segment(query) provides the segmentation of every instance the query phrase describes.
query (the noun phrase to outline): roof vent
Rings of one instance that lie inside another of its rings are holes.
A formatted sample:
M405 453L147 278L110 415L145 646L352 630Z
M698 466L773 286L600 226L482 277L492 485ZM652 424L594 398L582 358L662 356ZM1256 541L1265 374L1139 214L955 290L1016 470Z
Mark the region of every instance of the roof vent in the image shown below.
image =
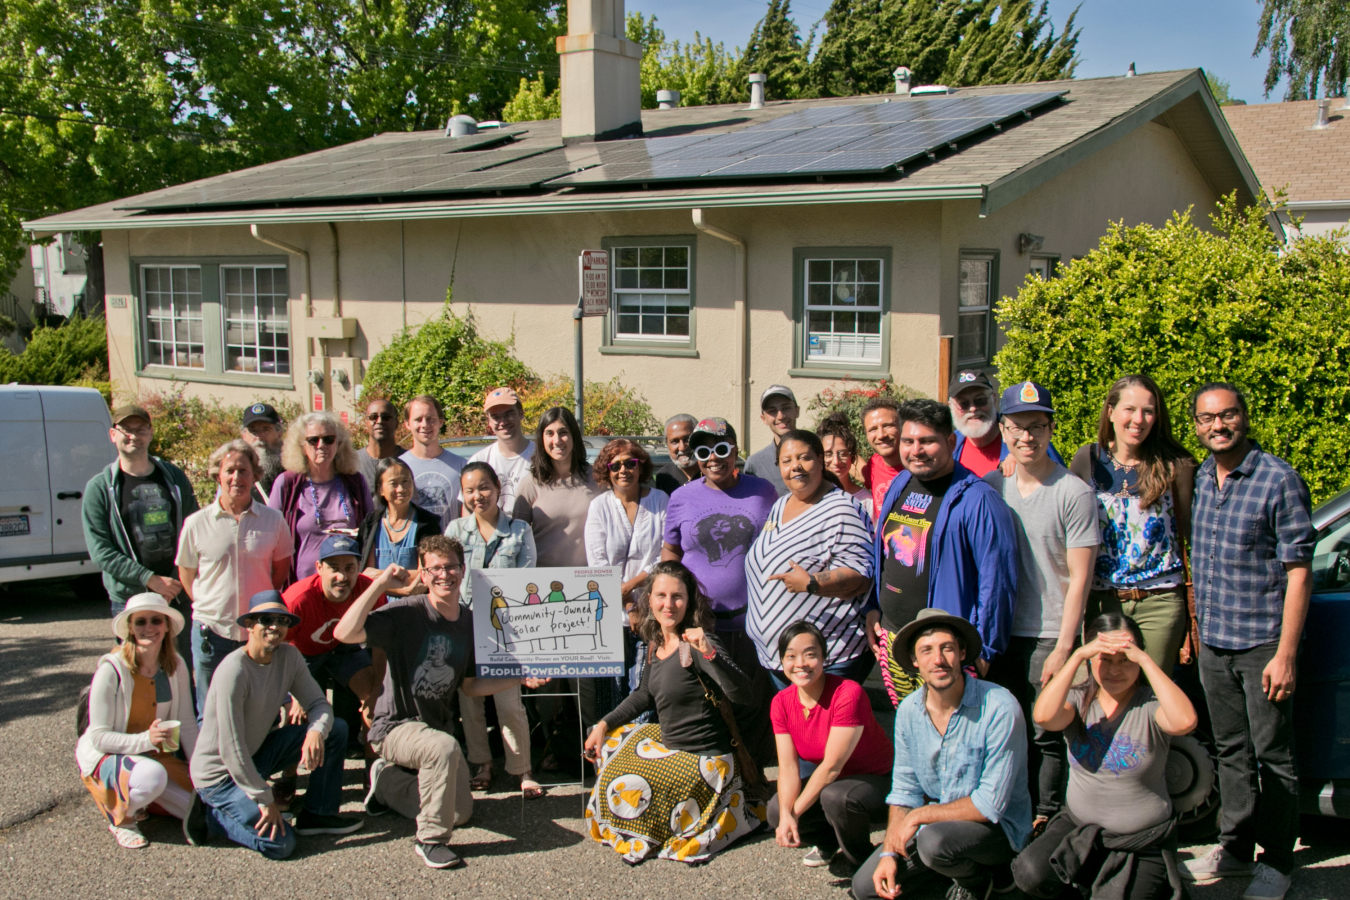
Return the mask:
M944 95L953 93L953 89L948 86L942 85L923 85L913 88L910 92L911 96Z
M469 115L457 115L450 118L445 133L445 137L463 137L477 134L477 122Z
M899 66L892 72L895 82L895 93L900 96L909 96L911 92L912 74L911 70L903 66Z
M767 76L762 73L753 73L748 76L748 80L751 88L751 97L749 109L760 109L764 107L765 103L765 84L767 80Z
M1317 101L1317 110L1315 124L1308 130L1326 130L1332 127L1329 121L1330 98L1324 98Z
M1135 62L1131 62L1127 70L1125 77L1134 77L1137 75Z
M681 92L677 90L658 90L656 96L660 110L669 110L678 106L681 98Z

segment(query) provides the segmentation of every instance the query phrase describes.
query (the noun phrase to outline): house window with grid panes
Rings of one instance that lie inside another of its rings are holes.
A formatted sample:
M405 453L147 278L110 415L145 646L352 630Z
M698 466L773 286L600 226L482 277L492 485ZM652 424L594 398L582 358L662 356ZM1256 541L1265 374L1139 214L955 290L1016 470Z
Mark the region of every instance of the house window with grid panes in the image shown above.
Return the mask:
M991 255L964 254L960 260L959 283L959 305L957 343L957 364L983 365L989 361L990 323L994 287L995 257Z
M226 371L267 374L290 374L290 362L287 269L283 266L223 266L221 270L221 286L225 352L224 367Z
M646 246L642 247L616 247L612 249L614 321L613 337L617 339L666 340L688 341L690 332L690 255L688 246Z
M804 359L809 363L820 362L876 365L882 359L882 292L883 260L873 258L804 259L805 297Z
M147 363L151 365L198 369L205 368L205 352L203 326L201 268L197 266L146 266L141 269L145 316Z

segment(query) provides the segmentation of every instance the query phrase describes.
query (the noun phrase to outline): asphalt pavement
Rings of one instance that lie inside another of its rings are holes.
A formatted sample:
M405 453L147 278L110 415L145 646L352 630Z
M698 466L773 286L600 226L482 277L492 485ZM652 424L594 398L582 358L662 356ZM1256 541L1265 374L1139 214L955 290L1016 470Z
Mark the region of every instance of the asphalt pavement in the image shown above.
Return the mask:
M105 598L76 596L67 583L0 586L0 899L65 900L69 898L318 898L523 898L760 898L846 898L852 874L839 864L813 870L799 864L803 851L777 847L767 830L742 840L706 864L694 866L656 859L632 868L586 836L582 824L583 795L578 787L553 788L545 799L528 803L506 790L511 780L500 773L491 793L476 794L472 823L456 832L454 846L468 864L460 870L428 870L412 852L414 824L393 814L367 819L363 830L344 837L301 838L296 855L278 863L220 841L201 849L185 845L177 821L154 817L142 827L152 846L139 852L118 849L79 779L74 760L76 701L99 655L112 647ZM1305 817L1291 900L1350 898L1350 822ZM358 813L362 796L362 764L349 761L342 811ZM1222 882L1192 889L1195 900L1238 900L1246 883Z

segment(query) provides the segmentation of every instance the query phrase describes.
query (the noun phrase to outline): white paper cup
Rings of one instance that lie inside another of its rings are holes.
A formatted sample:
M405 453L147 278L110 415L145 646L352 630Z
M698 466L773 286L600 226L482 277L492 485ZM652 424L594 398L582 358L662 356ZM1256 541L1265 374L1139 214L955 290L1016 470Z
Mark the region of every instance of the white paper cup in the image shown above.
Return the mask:
M163 750L166 752L174 752L178 750L180 746L180 734L181 722L177 720L161 720L160 725L162 727L170 729L170 736L164 741Z

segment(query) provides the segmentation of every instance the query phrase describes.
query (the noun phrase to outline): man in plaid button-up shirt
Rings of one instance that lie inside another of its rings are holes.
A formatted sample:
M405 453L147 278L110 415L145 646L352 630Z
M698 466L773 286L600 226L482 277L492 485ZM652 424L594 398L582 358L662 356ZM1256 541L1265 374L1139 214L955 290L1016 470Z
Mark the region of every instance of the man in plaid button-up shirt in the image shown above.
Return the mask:
M1218 750L1218 771L1222 804L1220 845L1208 854L1187 863L1188 874L1197 879L1254 873L1244 897L1254 900L1281 900L1289 887L1298 819L1298 784L1293 752L1292 699L1296 681L1296 655L1311 596L1310 566L1315 538L1307 486L1288 462L1267 453L1250 439L1246 400L1236 387L1218 383L1202 386L1191 404L1198 440L1211 454L1197 471L1192 519L1192 573L1201 640L1199 664ZM1255 843L1263 847L1262 859L1252 868Z

